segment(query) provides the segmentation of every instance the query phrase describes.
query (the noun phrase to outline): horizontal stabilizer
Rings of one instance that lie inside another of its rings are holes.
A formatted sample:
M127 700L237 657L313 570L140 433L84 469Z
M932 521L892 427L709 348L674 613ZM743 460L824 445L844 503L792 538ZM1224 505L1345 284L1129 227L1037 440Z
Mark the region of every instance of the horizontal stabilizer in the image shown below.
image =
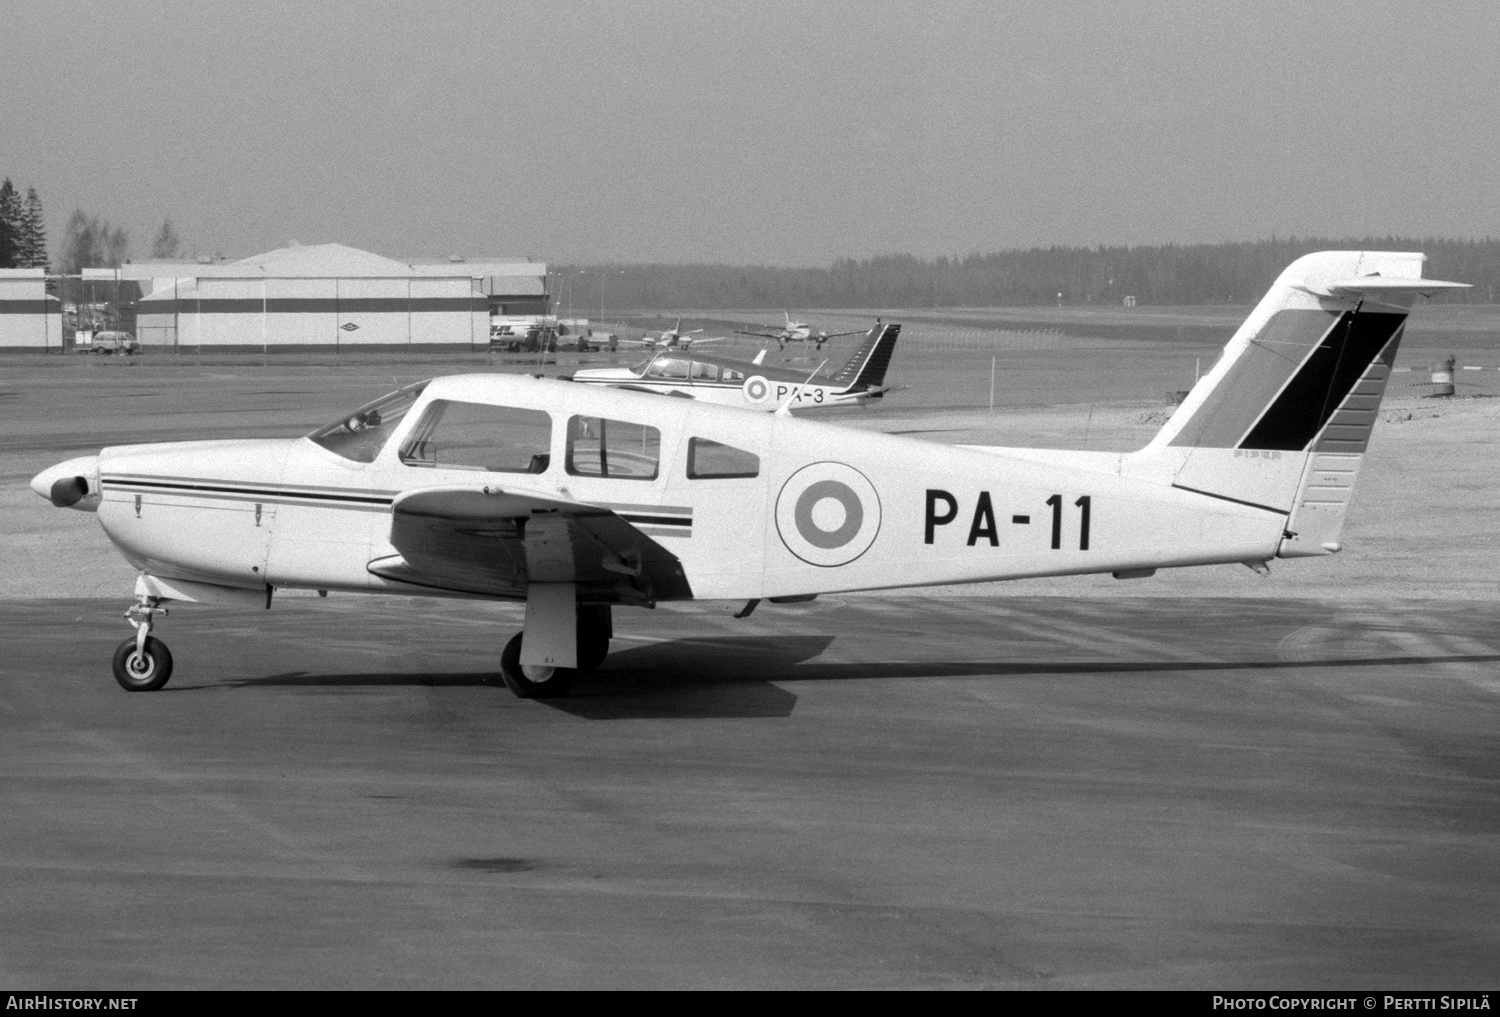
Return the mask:
M1357 278L1336 280L1325 283L1320 287L1312 286L1298 287L1317 296L1356 296L1365 295L1374 296L1404 294L1429 296L1436 291L1471 288L1471 284L1434 280L1379 276L1366 276Z

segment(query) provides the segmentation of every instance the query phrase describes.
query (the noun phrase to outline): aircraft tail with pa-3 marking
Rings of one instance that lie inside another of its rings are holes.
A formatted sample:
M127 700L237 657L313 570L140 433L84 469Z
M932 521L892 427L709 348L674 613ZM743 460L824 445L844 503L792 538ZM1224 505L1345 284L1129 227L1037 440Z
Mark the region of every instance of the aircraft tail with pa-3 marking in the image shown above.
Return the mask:
M1287 268L1230 341L1217 364L1195 387L1147 449L1135 457L1164 460L1176 468L1172 487L1286 513L1287 526L1276 556L1284 558L1329 554L1339 550L1338 538L1363 455L1367 448L1411 305L1418 296L1465 285L1422 278L1423 254L1382 252L1323 252L1304 256Z
M828 381L829 386L841 386L852 395L868 393L870 398L877 398L885 392L884 380L902 327L898 323L882 324L878 322L847 361Z

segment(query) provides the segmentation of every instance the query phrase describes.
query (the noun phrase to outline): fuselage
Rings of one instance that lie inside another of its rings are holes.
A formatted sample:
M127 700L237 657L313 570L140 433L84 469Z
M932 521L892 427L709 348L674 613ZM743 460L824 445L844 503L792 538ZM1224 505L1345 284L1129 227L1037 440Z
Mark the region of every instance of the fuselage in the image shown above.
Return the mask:
M411 594L452 592L418 588L371 572L370 563L391 559L392 502L405 491L458 485L586 503L610 510L677 556L693 598L753 598L1266 559L1275 555L1285 514L1173 489L1169 464L1110 454L1063 453L1053 463L1037 453L957 448L808 421L556 381L501 375L467 375L433 380L378 445L352 456L311 439L210 441L106 448L97 456L99 522L131 563L150 575L240 588L293 587ZM437 404L497 408L536 415L529 442L501 472L428 454L412 435ZM573 466L584 419L640 428L641 451L622 453L612 476L588 475ZM710 446L733 468L693 466Z

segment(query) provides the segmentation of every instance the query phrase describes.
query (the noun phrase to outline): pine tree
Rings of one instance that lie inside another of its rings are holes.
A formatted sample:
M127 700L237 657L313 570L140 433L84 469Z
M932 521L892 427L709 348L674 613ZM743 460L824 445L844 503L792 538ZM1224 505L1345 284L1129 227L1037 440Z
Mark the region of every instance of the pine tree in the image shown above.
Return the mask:
M181 256L181 242L170 221L165 219L153 242L151 253L152 259L174 259Z
M24 258L17 261L20 267L49 269L49 263L44 216L41 203L34 187L28 187L22 218L22 227Z
M0 268L17 268L17 257L22 214L22 209L11 180L7 177L0 186Z

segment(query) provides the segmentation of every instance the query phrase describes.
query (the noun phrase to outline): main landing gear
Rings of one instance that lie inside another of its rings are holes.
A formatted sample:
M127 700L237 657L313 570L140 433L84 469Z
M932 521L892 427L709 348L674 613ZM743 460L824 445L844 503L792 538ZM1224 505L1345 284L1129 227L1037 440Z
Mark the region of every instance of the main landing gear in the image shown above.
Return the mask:
M163 687L171 676L173 665L172 656L164 643L150 635L155 614L167 615L167 609L161 606L160 598L141 595L135 604L126 611L124 617L136 630L136 635L122 642L113 655L113 674L118 683L127 691L154 691Z
M577 610L577 668L567 668L521 664L521 653L524 633L518 633L509 640L501 655L501 676L506 686L517 696L523 698L554 698L566 695L577 678L590 673L602 664L608 653L613 630L610 605L578 605Z

